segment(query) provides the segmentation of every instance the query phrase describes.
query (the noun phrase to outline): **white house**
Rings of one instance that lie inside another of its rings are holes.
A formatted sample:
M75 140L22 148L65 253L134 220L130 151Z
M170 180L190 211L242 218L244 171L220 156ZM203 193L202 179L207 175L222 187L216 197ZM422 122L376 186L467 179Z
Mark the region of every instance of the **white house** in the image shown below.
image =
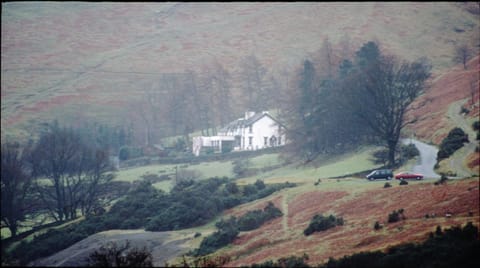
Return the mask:
M213 149L214 152L218 152L234 150L234 151L255 150L284 145L286 141L285 128L282 124L272 117L268 112L265 111L261 113L249 112L245 112L245 117L236 120L228 124L218 131L218 135L208 137L202 136L193 138L193 144L192 149L194 155L198 156L202 150L209 148Z

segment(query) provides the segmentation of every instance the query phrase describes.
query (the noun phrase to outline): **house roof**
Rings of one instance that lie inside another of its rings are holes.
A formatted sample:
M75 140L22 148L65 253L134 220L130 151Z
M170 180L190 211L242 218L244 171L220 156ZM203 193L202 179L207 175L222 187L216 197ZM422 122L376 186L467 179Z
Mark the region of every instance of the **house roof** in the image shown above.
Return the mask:
M282 126L282 127L286 127L284 125L267 113L258 113L246 119L243 119L243 118L235 120L231 122L221 129L219 130L226 133L228 130L251 125L262 118L266 116L270 118L278 124Z

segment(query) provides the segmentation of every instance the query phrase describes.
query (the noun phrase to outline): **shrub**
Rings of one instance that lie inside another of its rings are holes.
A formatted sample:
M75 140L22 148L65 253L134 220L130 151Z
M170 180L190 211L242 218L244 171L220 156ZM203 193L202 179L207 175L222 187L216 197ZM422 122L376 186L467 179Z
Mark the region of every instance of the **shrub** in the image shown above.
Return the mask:
M89 266L98 267L153 267L152 256L150 252L145 248L140 249L136 248L130 249L129 251L125 251L129 248L129 241L127 240L126 244L120 247L116 243L112 242L108 243L106 247L102 246L99 250L93 252L89 257Z
M198 249L197 249L192 252L194 256L201 256L209 254L216 251L220 248L225 246L232 242L237 236L239 232L236 223L236 217L232 217L226 221L222 220L216 223L216 227L220 229L211 235L204 238L201 243Z
M405 180L401 180L399 184L400 185L408 185L408 182Z
M383 188L387 188L392 187L390 183L387 182L385 183Z
M378 230L382 228L382 227L378 221L376 221L374 225L374 230Z
M399 211L394 210L391 214L388 215L388 223L398 222L399 220L404 219L405 219L405 217L403 213L405 211L402 209L397 210Z
M258 179L254 184L258 190L262 190L265 189L265 185L263 181Z
M318 214L314 216L309 225L304 231L304 235L307 236L315 232L323 231L334 227L338 225L343 225L343 218L336 218L335 216L331 215L327 217L322 216L321 214Z
M123 161L130 159L139 158L137 157L142 157L143 155L142 149L138 147L126 146L124 146L120 148L119 153L119 159Z
M246 214L239 218L237 223L239 231L247 231L255 229L261 226L265 222L274 218L282 216L283 214L279 209L274 206L272 202L269 202L262 212L262 210L256 210L247 212Z
M465 107L462 106L460 112L460 114L469 114L470 110Z
M420 155L420 153L416 146L412 143L413 144L403 145L401 147L401 156L402 160L408 160Z
M264 267L282 267L287 268L306 267L310 267L305 261L309 260L309 257L305 252L304 255L300 257L294 256L284 257L280 258L275 262L274 262L270 260L260 264L252 264L251 268Z
M447 158L463 146L463 143L468 142L469 142L468 137L468 136L462 129L457 127L457 128L452 129L447 136L442 142L440 145L440 148L437 154L437 161L441 161L443 159Z
M239 191L237 184L233 182L228 182L230 183L227 183L225 187L226 187L227 191L232 194L236 194L240 192Z
M472 124L472 128L477 131L479 131L480 129L480 121L476 121Z
M442 174L441 178L437 181L433 184L436 185L444 184L448 181L448 177Z

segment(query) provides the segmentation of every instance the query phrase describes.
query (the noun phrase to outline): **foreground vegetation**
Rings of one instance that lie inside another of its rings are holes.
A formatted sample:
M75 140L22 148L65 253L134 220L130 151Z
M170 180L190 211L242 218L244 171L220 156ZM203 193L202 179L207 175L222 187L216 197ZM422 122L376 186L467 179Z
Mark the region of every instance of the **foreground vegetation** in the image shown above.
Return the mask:
M254 268L263 267L283 267L287 268L302 267L335 268L369 267L373 268L388 267L398 268L403 267L423 267L427 268L440 267L478 267L480 260L478 256L478 251L480 248L480 242L478 234L478 227L469 222L463 228L460 226L455 226L443 231L438 225L435 232L430 232L429 237L425 242L416 244L414 243L407 243L391 247L385 251L362 252L347 256L338 259L330 258L327 263L314 265L308 264L309 257L307 253L300 256L294 256L282 257L276 260L271 260L261 263L256 263L246 266L240 267L250 267ZM184 258L181 264L173 265L166 264L166 267L221 267L227 264L230 260L229 256L217 255L197 258L189 262Z
M238 187L234 182L230 182L228 178L212 178L207 180L197 181L183 181L178 183L169 194L156 189L147 181L141 182L125 196L125 198L115 203L109 211L99 215L88 215L85 220L61 229L51 229L45 233L37 236L30 242L23 241L10 252L5 251L2 244L2 255L8 263L24 265L33 260L55 253L95 233L112 229L131 229L144 228L149 231L166 231L182 229L201 225L207 223L224 210L257 199L265 197L283 188L296 186L290 183L266 185L259 181L255 184Z
M477 253L480 249L480 241L478 238L478 228L470 222L463 227L457 226L442 231L440 225L437 229L435 233L431 232L427 241L419 244L409 243L396 246L390 248L385 252L379 251L358 253L338 259L331 258L328 262L322 265L315 266L311 266L306 263L308 260L308 254L301 257L294 256L281 258L276 261L269 261L259 264L254 264L250 267L304 267L337 268L368 267L374 268L379 267L423 267L427 268L434 267L478 267L480 260Z

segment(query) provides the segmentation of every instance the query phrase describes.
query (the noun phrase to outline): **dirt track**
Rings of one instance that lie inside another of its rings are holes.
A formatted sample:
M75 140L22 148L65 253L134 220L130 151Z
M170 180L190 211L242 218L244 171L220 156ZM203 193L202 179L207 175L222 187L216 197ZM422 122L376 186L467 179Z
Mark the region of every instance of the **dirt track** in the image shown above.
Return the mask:
M193 234L191 235L173 236L172 232L147 232L143 230L111 230L95 234L51 256L34 262L31 266L48 266L61 267L86 266L88 263L88 256L103 245L105 245L109 242L115 242L122 246L128 239L131 248L136 247L141 248L146 247L152 254L154 266L165 266L165 262L169 262L176 257L186 253L189 249L183 246L185 242L193 238Z

